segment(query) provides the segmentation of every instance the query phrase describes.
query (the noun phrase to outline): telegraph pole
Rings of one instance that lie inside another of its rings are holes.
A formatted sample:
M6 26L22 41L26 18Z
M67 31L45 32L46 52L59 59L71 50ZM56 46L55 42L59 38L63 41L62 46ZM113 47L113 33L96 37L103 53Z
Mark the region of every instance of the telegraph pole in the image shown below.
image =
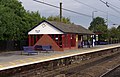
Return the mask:
M60 23L62 20L62 2L60 2Z

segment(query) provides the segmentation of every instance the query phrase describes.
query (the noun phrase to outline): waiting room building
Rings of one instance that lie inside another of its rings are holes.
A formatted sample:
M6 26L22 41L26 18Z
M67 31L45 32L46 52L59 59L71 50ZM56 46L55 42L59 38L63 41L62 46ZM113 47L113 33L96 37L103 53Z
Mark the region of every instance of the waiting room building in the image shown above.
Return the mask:
M58 51L63 51L67 49L78 49L78 44L81 43L82 43L83 39L83 35L91 35L95 34L85 28L79 25L71 24L66 24L61 22L49 21L43 20L45 21L40 22L39 24L35 26L28 32L29 40L29 46L42 45L51 45L53 50Z

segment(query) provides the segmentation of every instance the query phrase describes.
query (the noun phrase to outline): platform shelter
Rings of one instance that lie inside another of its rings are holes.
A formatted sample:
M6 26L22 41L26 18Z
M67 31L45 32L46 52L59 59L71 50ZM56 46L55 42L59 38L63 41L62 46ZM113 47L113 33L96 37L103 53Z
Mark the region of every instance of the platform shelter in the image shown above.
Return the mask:
M53 49L53 50L58 51L63 51L67 49L78 49L78 44L80 43L82 44L83 39L83 35L91 35L95 34L90 31L79 25L71 24L66 24L61 22L49 21L43 20L45 21L40 22L39 24L35 26L28 32L29 40L29 46L42 45L51 45Z

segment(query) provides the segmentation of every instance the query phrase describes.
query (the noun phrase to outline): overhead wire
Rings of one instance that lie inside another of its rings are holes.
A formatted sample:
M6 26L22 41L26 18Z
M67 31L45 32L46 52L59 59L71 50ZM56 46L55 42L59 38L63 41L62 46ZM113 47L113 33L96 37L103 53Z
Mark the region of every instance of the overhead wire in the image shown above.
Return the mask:
M73 13L84 16L88 17L92 17L93 16L89 15L78 12L64 8L62 8L63 10ZM60 8L60 7L47 3L41 1L35 0L33 0L33 1L47 5L55 8Z
M119 11L116 9L110 6L109 5L110 8L120 14L120 11Z
M75 1L88 7L96 10L97 11L99 11L107 14L108 16L108 14L115 17L120 18L120 17L115 15L101 10L91 6L78 0L73 0ZM110 6L110 8L119 13L120 15L120 12L114 8ZM120 8L118 7L117 7L109 3L111 5L117 8ZM107 3L103 1L105 4ZM110 19L109 20L110 21L112 22ZM108 21L108 17L107 20ZM101 1L102 0L100 0L100 1ZM119 1L120 1L120 0L119 0Z
M119 17L120 19L120 17L115 15L102 10L96 8L89 5L78 0L73 0L75 1L88 7L96 10L97 11L99 11L107 14L107 13L115 17Z
M107 2L108 4L118 9L120 9L120 8L112 4Z
M120 9L119 7L117 7L112 4L111 4L107 2L104 2L104 1L100 0L103 3L108 7L120 14L120 11L116 9L115 8L119 8ZM110 6L111 5L111 6ZM113 6L113 7L112 7ZM115 7L115 8L114 7Z
M88 6L88 7L96 10L104 13L107 13L113 16L118 17L118 16L112 14L101 10L96 8L84 3L77 0L73 0L84 5ZM81 13L71 10L64 8L62 8L63 10L73 13L84 16L89 17L93 17L90 15L86 15L88 14ZM60 8L60 7L47 3L46 3L42 1L34 0L32 1L36 1L36 2L44 4L55 8ZM119 11L114 8L110 6L110 8L119 13L120 13ZM115 7L115 6L109 3L111 5ZM99 0L101 1L103 0ZM120 18L120 17L119 16L119 18Z
M110 3L104 1L106 1L100 0L103 3L108 7L120 14L120 11L116 9L115 8L119 8L120 9L120 8ZM111 5L111 6L110 6ZM113 7L112 7L113 6ZM115 7L115 8L114 7Z
M73 0L79 3L87 6L94 9L98 10L98 9L89 5L84 3L77 0ZM104 12L103 10L102 12ZM101 10L100 9L100 11L101 11Z

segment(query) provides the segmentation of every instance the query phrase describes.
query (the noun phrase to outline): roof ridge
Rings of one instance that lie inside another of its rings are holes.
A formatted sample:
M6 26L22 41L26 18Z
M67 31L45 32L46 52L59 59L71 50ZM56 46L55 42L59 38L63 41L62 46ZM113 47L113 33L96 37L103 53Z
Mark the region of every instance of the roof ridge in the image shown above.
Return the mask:
M49 24L59 30L63 32L64 33L73 33L77 34L75 33L80 34L94 34L94 33L80 25L73 24L65 23L57 21L53 21L43 20L43 21L39 23L39 24L35 26L31 29L29 30L31 30L36 27L43 23L44 22L48 23Z

